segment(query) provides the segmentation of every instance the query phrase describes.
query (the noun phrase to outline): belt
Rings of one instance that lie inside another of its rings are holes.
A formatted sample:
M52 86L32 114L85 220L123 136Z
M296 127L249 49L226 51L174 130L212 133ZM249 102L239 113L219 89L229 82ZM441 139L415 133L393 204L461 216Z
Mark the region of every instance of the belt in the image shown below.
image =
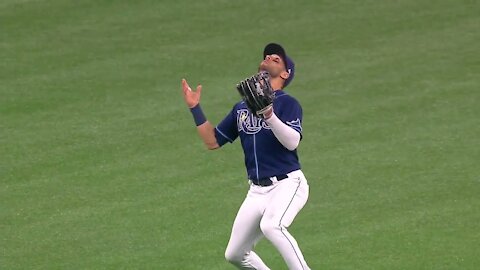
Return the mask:
M253 184L264 187L269 186L270 186L274 183L285 179L288 178L288 175L284 174L280 175L278 175L270 177L262 178L261 178L257 180L250 180Z

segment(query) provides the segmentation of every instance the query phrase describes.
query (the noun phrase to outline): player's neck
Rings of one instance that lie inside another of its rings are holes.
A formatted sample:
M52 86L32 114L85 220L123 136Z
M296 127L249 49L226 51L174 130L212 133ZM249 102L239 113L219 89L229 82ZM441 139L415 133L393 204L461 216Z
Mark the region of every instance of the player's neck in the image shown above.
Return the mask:
M282 89L283 85L283 81L274 80L270 80L272 81L270 82L273 90L275 91L280 90Z

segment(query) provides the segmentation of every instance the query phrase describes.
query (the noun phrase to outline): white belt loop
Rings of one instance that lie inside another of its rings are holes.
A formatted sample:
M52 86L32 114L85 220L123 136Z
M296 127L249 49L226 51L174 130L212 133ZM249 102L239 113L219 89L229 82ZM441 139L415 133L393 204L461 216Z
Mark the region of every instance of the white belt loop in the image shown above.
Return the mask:
M273 183L277 183L278 181L276 176L272 176L274 177L270 177L270 179L272 182Z

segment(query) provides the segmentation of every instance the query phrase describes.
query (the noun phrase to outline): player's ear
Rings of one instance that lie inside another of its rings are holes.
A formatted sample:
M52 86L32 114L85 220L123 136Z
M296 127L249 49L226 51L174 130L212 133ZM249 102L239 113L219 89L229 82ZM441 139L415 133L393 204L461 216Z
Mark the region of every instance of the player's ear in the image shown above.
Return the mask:
M290 75L291 74L286 71L282 71L280 74L280 77L285 80L287 80L289 77Z

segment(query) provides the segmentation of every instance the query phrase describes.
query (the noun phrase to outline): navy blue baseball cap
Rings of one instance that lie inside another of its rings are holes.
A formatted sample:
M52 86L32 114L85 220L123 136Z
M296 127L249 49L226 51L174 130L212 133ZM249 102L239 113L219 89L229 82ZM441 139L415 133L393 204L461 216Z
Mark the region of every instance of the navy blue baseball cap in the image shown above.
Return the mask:
M271 44L267 44L264 50L263 55L264 58L268 55L276 54L280 56L284 62L286 71L290 74L288 79L286 81L285 79L284 87L285 87L293 80L295 71L295 65L291 58L288 57L284 49L281 45L274 43L269 43Z

